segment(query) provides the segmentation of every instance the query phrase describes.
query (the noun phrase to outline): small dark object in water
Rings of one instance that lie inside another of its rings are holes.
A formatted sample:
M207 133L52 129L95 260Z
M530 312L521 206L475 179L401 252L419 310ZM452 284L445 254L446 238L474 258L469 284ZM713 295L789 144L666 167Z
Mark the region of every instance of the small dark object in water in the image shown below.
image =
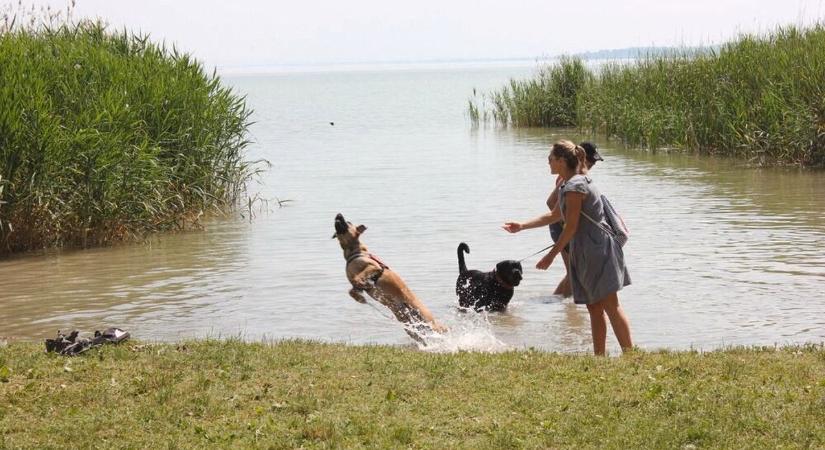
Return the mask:
M93 339L83 338L78 339L79 332L75 330L68 335L64 335L59 330L55 339L45 339L46 351L58 353L65 356L72 356L77 355L86 351L93 347L100 346L107 343L117 344L126 340L130 337L130 333L118 328L109 328L101 332L96 330Z
M334 126L334 122L330 122L328 123L332 126Z

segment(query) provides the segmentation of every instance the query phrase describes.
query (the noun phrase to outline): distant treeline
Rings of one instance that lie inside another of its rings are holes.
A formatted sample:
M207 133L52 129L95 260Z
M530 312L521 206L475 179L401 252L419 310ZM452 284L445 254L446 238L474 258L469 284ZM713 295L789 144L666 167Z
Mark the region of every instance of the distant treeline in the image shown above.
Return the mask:
M825 27L817 25L809 28L784 27L764 36L744 35L735 41L705 51L689 48L680 53L669 52L650 54L631 62L609 62L592 71L577 57L566 57L541 69L532 79L514 80L499 90L470 98L469 115L474 122L492 121L510 126L573 126L618 138L628 145L650 148L677 147L698 152L739 156L760 164L821 165L825 163Z
M70 25L0 29L0 254L51 246L88 246L108 243L156 231L188 227L204 212L227 210L237 203L254 168L244 160L249 113L244 100L222 85L216 74L208 75L199 62L180 52L151 43L148 38L127 32L110 32L101 23L83 23Z
M687 54L692 54L707 53L714 50L718 50L720 46L709 46L705 47L631 47L616 49L611 49L577 53L571 56L580 59L588 60L609 59L637 59L655 56L681 56Z

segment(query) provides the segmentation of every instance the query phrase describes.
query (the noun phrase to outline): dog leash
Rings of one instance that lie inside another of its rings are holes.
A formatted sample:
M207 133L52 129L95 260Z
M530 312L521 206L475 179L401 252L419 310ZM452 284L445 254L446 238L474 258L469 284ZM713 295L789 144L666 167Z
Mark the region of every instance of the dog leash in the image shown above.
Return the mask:
M372 307L375 310L382 316L387 319L391 320L395 320L393 318L386 314L375 305L374 306L373 302L365 298L365 303Z
M555 243L552 244L540 250L535 252L528 256L519 260L519 262L523 262L525 260L529 258L552 248L555 246Z
M371 299L365 296L364 298L364 302L363 303L368 305L381 315L381 316L390 320L394 319L388 315L383 311L377 307Z

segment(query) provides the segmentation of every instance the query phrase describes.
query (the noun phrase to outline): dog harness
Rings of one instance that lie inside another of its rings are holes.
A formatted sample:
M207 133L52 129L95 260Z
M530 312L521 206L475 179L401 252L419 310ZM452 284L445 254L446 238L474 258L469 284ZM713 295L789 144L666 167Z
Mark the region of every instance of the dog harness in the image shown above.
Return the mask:
M383 274L385 270L390 270L389 266L384 263L381 259L373 254L369 253L356 252L347 258L346 263L348 265L353 261L357 259L362 257L370 259L374 262L378 264L382 271L375 273L377 274L370 278L374 285Z

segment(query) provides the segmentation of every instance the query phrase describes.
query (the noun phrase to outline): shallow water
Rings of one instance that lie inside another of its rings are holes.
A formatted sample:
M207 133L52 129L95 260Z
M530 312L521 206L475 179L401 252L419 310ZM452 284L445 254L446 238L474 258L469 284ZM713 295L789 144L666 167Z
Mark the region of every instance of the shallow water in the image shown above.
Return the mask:
M359 304L349 298L341 250L331 237L336 212L369 227L362 240L398 272L452 332L426 348L433 351L472 349L491 351L529 347L555 351L590 351L589 324L585 308L549 294L564 272L559 260L547 273L533 268L538 256L525 261L525 277L506 314L463 314L455 311L456 245L462 241L469 243L468 267L489 271L499 259L521 259L548 244L546 230L530 230L511 236L499 228L506 219L527 219L540 213L553 182L546 163L549 144L560 138L581 138L566 130L473 129L464 113L473 88L484 90L533 72L532 65L475 66L463 64L368 71L289 73L226 78L255 108L251 158L267 158L273 164L254 191L271 201L254 206L255 217L210 220L206 231L159 236L143 244L15 257L0 262L0 336L31 340L52 336L57 329L93 330L118 325L140 339L169 341L192 337L303 338L338 342L413 345L385 308ZM595 137L605 158L591 174L624 216L632 233L625 253L634 284L619 293L630 319L636 343L643 348L709 349L742 344L793 344L825 341L825 197L825 173L790 169L752 169L736 161L622 149L619 144ZM274 199L293 200L280 209ZM609 345L615 354L615 340L610 332Z

